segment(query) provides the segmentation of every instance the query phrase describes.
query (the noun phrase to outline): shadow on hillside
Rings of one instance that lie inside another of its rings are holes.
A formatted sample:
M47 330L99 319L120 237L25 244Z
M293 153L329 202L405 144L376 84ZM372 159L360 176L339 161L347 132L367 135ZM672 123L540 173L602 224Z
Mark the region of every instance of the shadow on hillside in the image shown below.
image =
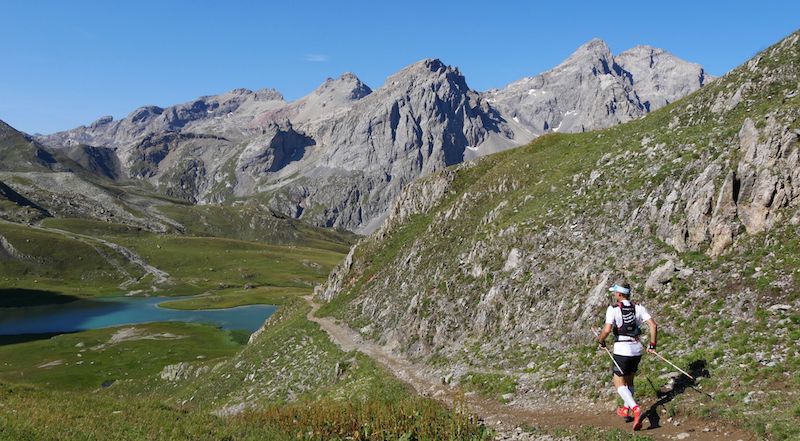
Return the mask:
M0 308L23 307L27 307L53 305L70 303L79 300L79 297L63 294L58 292L32 289L12 288L4 288L0 290Z
M684 375L680 375L679 377L675 378L673 387L669 390L656 390L658 401L649 407L642 418L648 420L650 424L646 430L654 429L660 427L660 416L658 413L658 407L663 406L690 388L702 393L695 386L696 382ZM701 377L710 378L710 374L707 368L707 362L701 359L693 361L688 368L688 373L696 379Z
M55 332L53 333L39 333L29 334L7 335L0 335L0 346L3 346L17 344L40 340L46 340L59 335L74 333L72 332Z

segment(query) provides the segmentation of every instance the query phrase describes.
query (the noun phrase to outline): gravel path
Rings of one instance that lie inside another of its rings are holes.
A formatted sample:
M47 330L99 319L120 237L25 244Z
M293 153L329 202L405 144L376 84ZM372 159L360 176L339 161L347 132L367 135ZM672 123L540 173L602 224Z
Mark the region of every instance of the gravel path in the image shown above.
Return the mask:
M486 424L498 432L498 439L509 440L551 440L553 437L527 434L517 428L528 426L551 428L575 428L588 426L607 429L616 428L628 431L632 430L630 424L615 416L608 409L598 406L592 409L561 408L557 409L539 408L535 409L503 404L474 395L465 395L456 388L441 383L441 379L428 374L425 366L413 363L373 342L364 340L357 332L329 317L315 317L320 305L314 302L311 296L306 296L306 300L312 308L306 317L311 321L317 323L341 349L347 352L356 350L376 361L396 377L413 387L419 394L435 398L450 406L463 404L473 413L477 414ZM755 436L732 427L727 427L724 422L700 420L681 417L678 425L666 421L666 416L656 428L650 422L645 418L641 434L659 440L698 440L702 441L721 440L754 440ZM654 403L645 402L642 408L647 408Z

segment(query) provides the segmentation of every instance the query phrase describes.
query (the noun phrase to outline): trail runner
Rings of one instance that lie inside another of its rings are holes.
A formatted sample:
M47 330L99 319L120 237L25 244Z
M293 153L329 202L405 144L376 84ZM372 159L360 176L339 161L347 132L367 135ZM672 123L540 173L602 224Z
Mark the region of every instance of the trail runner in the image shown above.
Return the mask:
M613 333L615 337L613 352L613 357L619 368L612 363L613 383L624 404L615 411L619 416L633 420L633 430L640 430L642 426L641 417L641 410L634 398L634 380L644 349L639 340L641 333L641 323L646 323L649 329L650 342L648 347L648 351L656 350L657 336L657 324L644 306L630 302L631 288L628 283L614 284L609 290L614 294L616 305L607 307L604 327L598 337L598 343L601 348L606 347L606 338Z

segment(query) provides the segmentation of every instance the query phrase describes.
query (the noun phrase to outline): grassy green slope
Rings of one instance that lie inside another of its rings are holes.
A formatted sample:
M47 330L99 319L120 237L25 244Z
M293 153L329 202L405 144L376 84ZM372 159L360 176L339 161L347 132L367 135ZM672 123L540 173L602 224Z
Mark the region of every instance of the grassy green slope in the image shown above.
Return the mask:
M100 329L56 336L52 338L13 345L0 346L0 380L14 383L32 385L48 389L89 393L100 390L105 382L107 388L104 392L118 395L122 388L131 395L148 395L158 391L160 370L167 365L200 358L212 363L222 358L230 357L240 350L242 345L233 341L230 334L208 325L168 322Z
M136 399L121 400L92 394L76 395L58 391L50 392L38 388L0 384L0 440L18 441L63 440L231 440L318 440L323 441L357 439L393 440L401 439L481 441L491 439L491 433L461 414L446 410L431 399L407 396L348 403L327 400L305 401L289 405L273 405L262 410L246 412L236 417L218 417L208 413L190 412L155 401Z
M50 219L45 222L46 228L24 226L11 223L0 223L0 233L11 246L15 255L6 252L4 264L0 268L0 289L24 288L45 290L80 295L111 295L138 289L149 289L156 281L141 267L103 241L120 245L134 252L150 265L170 274L168 282L156 284L163 295L197 294L209 291L239 290L261 286L304 288L309 292L312 286L325 278L328 272L342 257L341 253L327 249L271 245L220 238L156 234L123 225L108 224L89 220Z
M282 307L250 344L240 351L227 334L206 326L179 324L136 325L138 337L161 337L114 342L112 338L120 329L101 330L60 336L50 340L0 347L5 362L0 363L0 440L55 439L62 440L145 439L164 440L349 439L406 439L488 440L491 434L464 413L450 411L428 398L419 397L364 356L341 352L316 325L304 319L309 307L298 296L270 299ZM159 375L164 365L184 362L182 374L167 379ZM100 386L112 378L118 380L104 388ZM236 416L216 416L230 411Z
M197 294L212 291L237 291L238 304L255 303L258 296L248 296L240 290L263 286L310 289L313 285L322 281L347 250L353 235L309 226L295 220L276 217L268 210L249 206L232 207L188 206L166 204L161 207L177 221L185 223L184 233L157 234L135 225L82 218L46 218L39 227L0 221L0 234L5 241L0 253L3 264L0 268L0 290L34 289L80 295L111 295L155 287L166 295ZM108 243L123 246L139 256L148 264L170 274L169 281L160 283L143 268Z
M122 292L118 285L128 278L137 278L143 275L142 271L127 262L119 255L112 250L92 240L81 240L60 233L38 228L10 223L0 222L0 233L5 239L7 246L13 247L14 255L5 250L5 258L0 269L0 289L9 291L22 288L83 295L102 294L112 294Z
M356 238L352 233L318 228L273 212L253 202L231 206L217 205L191 206L183 205L162 205L159 209L171 218L185 226L189 234L200 236L209 236L230 238L248 241L287 245L298 245L326 249L346 253L350 244Z
M255 341L238 354L201 381L189 383L184 393L178 395L178 400L202 409L215 409L240 406L254 407L271 402L287 402L303 398L308 399L324 395L361 400L380 395L381 388L390 387L384 391L388 394L402 393L394 383L384 384L388 377L369 360L359 355L342 353L318 326L305 318L309 308L303 299L295 297L286 300L260 331Z
M697 407L698 395L683 394L670 403L682 410L744 421L753 431L783 440L797 436L800 397L784 389L800 387L800 357L796 351L800 273L797 227L790 220L796 213L796 205L773 208L772 216L782 219L764 232L749 234L739 225L734 243L721 257L709 258L710 240L682 243L671 234L695 220L686 218L693 200L680 199L694 191L691 185L708 170L721 170L710 183L714 199L719 195L725 173L736 171L743 154L738 135L748 117L762 133L763 143L792 138L800 127L800 44L796 33L696 93L636 121L598 132L545 135L527 146L487 157L420 181L407 192L424 194L418 187L440 185L454 173L453 182L432 209L403 218L359 244L351 268L341 268L332 280L342 280L340 292L320 313L338 316L375 339L398 338L403 349L438 366L460 365L477 371L489 367L506 370L509 378L483 382L492 396L496 385L517 382L538 395L553 393L598 398L597 384L608 372L595 356L587 326L599 324L605 303L602 284L623 277L633 281L638 296L662 323L661 345L682 366L701 361L708 370L704 388L717 396ZM663 289L644 292L648 273L669 258L688 271L670 277ZM645 362L638 391L648 390L647 376L661 387L664 364ZM574 366L580 373L563 379L560 366ZM781 158L792 158L796 144L789 140ZM788 311L767 309L775 304L789 304ZM771 126L782 127L778 135L770 134ZM520 261L510 264L514 248ZM705 215L711 217L716 198Z

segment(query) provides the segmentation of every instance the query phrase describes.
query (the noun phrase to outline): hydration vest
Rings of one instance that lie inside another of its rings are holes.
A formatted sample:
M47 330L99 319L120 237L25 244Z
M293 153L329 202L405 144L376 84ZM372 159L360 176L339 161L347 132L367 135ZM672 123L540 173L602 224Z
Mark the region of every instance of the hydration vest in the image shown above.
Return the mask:
M626 306L620 301L616 307L620 308L622 319L622 326L617 326L615 319L612 329L615 338L615 342L620 341L618 337L623 336L630 337L635 342L641 334L641 329L636 320L636 315L635 306L633 302Z

